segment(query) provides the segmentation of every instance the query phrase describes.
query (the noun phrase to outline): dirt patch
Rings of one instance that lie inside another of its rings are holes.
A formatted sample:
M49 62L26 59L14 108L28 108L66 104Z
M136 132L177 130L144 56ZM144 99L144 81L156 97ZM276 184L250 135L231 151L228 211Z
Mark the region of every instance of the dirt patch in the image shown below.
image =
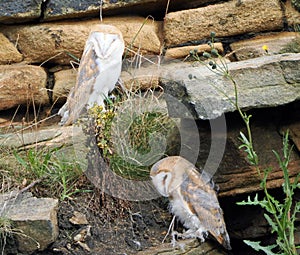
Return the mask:
M40 255L53 254L74 254L78 255L93 254L103 254L107 255L124 254L136 254L138 251L147 249L149 247L159 245L165 235L172 217L167 211L167 201L161 199L153 200L146 202L132 202L120 200L102 194L98 191L91 193L82 194L72 200L61 202L58 213L58 217L60 232L57 241L50 246L46 251L35 253ZM75 211L80 212L85 215L88 221L88 225L75 225L70 222L70 218L73 217ZM78 233L83 236L82 241L78 242Z

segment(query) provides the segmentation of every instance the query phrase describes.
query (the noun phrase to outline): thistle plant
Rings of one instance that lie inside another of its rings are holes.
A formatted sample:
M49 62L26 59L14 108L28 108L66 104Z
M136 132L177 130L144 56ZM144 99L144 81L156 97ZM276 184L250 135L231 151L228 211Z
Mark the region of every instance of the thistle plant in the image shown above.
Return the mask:
M214 46L216 34L212 31L210 44L211 52L205 52L200 57L195 50L189 53L196 61L204 64L209 70L216 74L224 77L230 81L233 87L235 99L233 100L223 91L216 86L211 85L217 90L224 95L235 108L241 117L246 127L247 134L240 132L239 140L242 142L238 149L243 149L246 153L249 164L255 166L258 175L261 181L260 186L264 193L263 199L258 198L258 193L252 200L249 196L247 201L238 202L237 205L252 205L259 206L265 210L264 216L271 228L271 232L276 234L276 243L268 246L264 246L259 242L244 240L245 243L257 251L262 251L268 255L282 254L283 255L297 255L296 249L300 247L296 247L294 240L296 214L300 212L300 202L295 202L294 195L296 189L300 188L299 180L300 174L295 178L293 182L290 179L288 166L292 149L289 145L288 132L283 136L283 154L282 158L275 150L273 152L283 173L283 183L282 187L285 197L283 201L279 201L273 196L269 192L267 188L267 180L272 168L268 168L261 171L259 164L259 159L255 151L253 144L251 128L250 123L251 115L249 115L240 108L238 98L238 86L227 65L224 58L220 55L218 51ZM204 61L207 60L208 64Z

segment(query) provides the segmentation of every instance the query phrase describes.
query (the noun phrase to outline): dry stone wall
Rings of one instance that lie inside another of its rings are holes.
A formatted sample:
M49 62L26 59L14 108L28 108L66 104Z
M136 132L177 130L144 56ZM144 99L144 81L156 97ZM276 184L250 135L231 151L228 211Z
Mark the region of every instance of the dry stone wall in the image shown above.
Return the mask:
M277 0L266 1L258 0L211 1L203 0L184 1L180 0L168 1L152 0L104 1L102 11L104 23L117 26L123 34L127 48L126 57L136 60L139 53L141 64L144 56L156 63L151 67L141 68L134 67L135 75L128 71L122 73L122 78L127 87L140 85L144 88L158 85L161 72L157 72L157 66L163 63L163 57L170 59L178 58L178 65L196 47L200 53L209 49L207 43L211 31L216 32L218 41L215 45L219 52L229 55L230 61L242 61L252 58L268 55L272 56L284 52L299 52L299 34L300 14L290 0L284 2ZM74 1L40 0L32 1L0 1L0 111L32 102L44 105L48 105L57 100L62 104L69 90L74 84L76 80L76 73L70 63L80 59L86 40L92 25L99 23L99 1ZM286 103L300 98L295 93L292 98L280 103ZM299 67L299 57L295 56L294 63ZM262 49L262 45L268 45L268 53ZM142 77L141 83L136 82L137 76ZM295 79L293 86L299 86L299 81ZM185 80L181 76L178 80ZM241 62L241 66L246 65Z

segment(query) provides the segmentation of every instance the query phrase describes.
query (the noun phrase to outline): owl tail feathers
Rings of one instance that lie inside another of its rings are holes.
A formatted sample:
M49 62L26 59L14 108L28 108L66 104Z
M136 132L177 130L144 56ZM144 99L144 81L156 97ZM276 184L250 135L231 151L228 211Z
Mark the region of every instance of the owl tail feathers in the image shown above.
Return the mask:
M216 233L211 233L211 234L225 249L230 250L232 249L230 243L230 239L228 233L226 231L221 234L217 235Z

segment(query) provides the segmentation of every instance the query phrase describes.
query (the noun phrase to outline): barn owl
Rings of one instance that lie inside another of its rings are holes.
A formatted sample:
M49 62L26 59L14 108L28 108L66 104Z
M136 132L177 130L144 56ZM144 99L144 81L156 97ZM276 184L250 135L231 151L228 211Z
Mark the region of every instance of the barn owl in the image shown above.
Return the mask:
M113 90L121 72L122 62L122 55L124 51L124 41L121 33L115 26L100 24L93 27L86 42L80 63L75 87L71 90L68 96L67 101L63 107L59 110L58 114L62 117L60 125L69 125L74 123L79 117L82 112L96 104L102 106L105 110L104 99L107 98L109 92Z
M214 189L214 185L209 175L203 171L199 173L193 164L179 156L173 156L162 159L152 166L150 173L152 181L157 190L161 195L169 198L171 212L179 218L179 219L188 230L182 234L178 234L179 237L186 238L198 238L203 242L209 235L213 237L227 249L231 249L229 236L228 235L223 217L223 212L219 205L216 193Z

